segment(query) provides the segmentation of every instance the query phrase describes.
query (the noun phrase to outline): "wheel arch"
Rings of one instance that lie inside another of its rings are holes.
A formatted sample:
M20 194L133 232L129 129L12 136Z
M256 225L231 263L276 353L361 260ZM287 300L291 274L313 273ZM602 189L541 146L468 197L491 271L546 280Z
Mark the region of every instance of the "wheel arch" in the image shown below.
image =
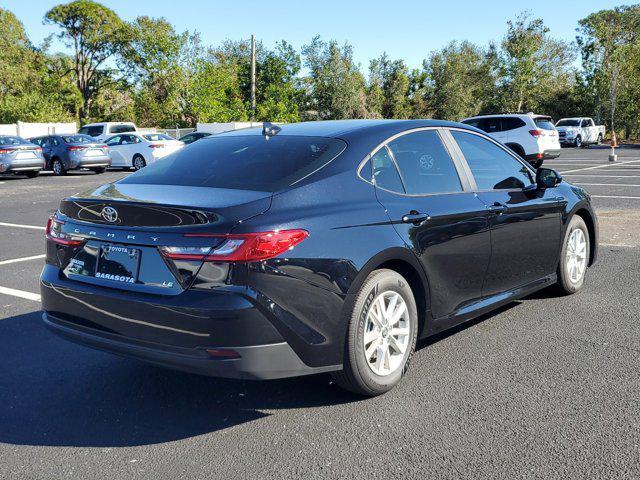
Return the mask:
M428 279L421 264L413 253L406 248L394 247L379 253L369 260L360 270L351 285L348 292L349 296L354 299L367 278L374 270L383 269L389 269L395 271L404 277L408 282L414 295L418 312L419 329L418 332L419 337L424 332L429 318L430 307L430 291ZM348 307L349 311L353 306L351 303Z
M588 209L583 207L579 207L573 214L578 216L582 218L586 225L588 230L589 238L589 258L588 267L594 264L597 248L597 240L596 227L595 220L591 213Z
M519 156L524 159L525 155L525 153L524 149L520 144L516 143L509 142L504 145L506 146Z

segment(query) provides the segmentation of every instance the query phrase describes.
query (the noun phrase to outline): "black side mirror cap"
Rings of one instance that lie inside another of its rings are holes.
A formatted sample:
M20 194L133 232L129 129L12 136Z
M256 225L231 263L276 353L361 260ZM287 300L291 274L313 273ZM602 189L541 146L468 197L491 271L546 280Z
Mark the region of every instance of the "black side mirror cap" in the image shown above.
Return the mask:
M536 185L541 189L552 188L561 183L562 181L562 177L560 173L553 169L541 167L537 169L536 174Z

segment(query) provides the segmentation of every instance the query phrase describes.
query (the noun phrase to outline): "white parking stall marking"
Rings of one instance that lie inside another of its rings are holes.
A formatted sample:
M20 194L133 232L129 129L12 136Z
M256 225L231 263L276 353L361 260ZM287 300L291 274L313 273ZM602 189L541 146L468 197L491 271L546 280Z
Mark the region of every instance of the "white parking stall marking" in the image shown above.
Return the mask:
M561 171L562 174L571 173L580 171L584 171L605 168L622 165L640 162L640 160L630 160L632 161L618 162L611 164L605 164L582 168L564 171ZM629 167L640 167L640 165L636 166L630 164Z
M44 258L46 254L39 254L41 255L36 255L32 256L19 258L0 261L0 266L15 263L26 261L34 260Z
M0 222L0 226L4 226L8 227L19 228L31 229L44 230L47 228L43 226L24 225L11 223Z
M640 176L636 175L600 175L596 173L596 174L591 175L587 174L583 175L579 174L570 174L565 176L575 178L579 177L584 178L591 178L595 179L600 178L613 178L617 179L632 178L640 178Z
M622 196L614 195L610 196L604 195L589 195L593 198L599 198L618 199L640 199L640 196Z
M0 286L0 294L4 294L25 299L40 302L42 297L38 294L10 288Z

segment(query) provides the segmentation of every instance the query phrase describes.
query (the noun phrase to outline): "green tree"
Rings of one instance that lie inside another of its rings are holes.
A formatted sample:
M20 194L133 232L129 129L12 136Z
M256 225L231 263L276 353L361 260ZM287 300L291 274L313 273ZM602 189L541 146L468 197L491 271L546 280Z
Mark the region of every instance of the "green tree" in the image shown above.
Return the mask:
M310 73L306 81L309 108L315 110L317 118L322 119L367 118L366 104L365 80L353 59L353 48L346 43L341 49L336 41L324 42L317 35L309 45L304 46L302 50L305 65Z
M431 116L438 118L458 121L462 119L491 109L495 94L495 53L493 49L485 51L469 42L465 41L460 43L452 42L441 50L432 53L429 58L423 63L423 75L414 73L413 77L414 91L414 106L419 98L420 110L415 113L419 116Z
M47 12L45 16L45 22L57 25L61 30L58 36L67 46L73 50L73 71L77 88L82 96L82 104L79 110L79 116L82 123L89 117L92 103L101 90L114 82L111 73L107 71L107 62L113 59L120 50L126 40L123 36L124 32L124 24L114 11L92 0L76 0L66 4L57 5Z
M410 118L412 112L409 97L410 80L408 69L402 60L391 61L385 52L378 58L371 61L369 68L369 84L367 88L367 107L369 116L387 118Z

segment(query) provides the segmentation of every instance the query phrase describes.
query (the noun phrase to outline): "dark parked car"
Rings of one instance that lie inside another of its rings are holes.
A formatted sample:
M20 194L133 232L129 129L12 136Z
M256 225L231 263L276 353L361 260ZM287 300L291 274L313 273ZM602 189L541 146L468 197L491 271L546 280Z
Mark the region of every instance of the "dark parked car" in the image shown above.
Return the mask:
M65 175L67 171L85 168L99 174L104 172L111 164L111 159L108 146L87 135L81 134L60 134L32 138L31 141L41 146L46 163L46 170L52 170L55 175Z
M566 295L582 289L586 268L596 260L597 222L587 191L567 183L552 169L535 170L511 151L474 127L439 121L364 120L303 123L230 132L204 139L112 184L64 200L47 227L46 265L40 277L44 320L53 331L73 341L158 364L214 376L266 379L330 371L341 386L364 395L377 395L391 389L403 376L418 338L429 336L554 284Z
M30 178L36 177L44 167L44 160L42 154L42 149L37 145L17 136L4 135L0 135L0 173L12 173L20 175L25 175Z
M207 137L211 135L211 133L203 132L192 132L190 133L185 135L180 138L179 140L186 144L189 144L194 142L200 139Z

